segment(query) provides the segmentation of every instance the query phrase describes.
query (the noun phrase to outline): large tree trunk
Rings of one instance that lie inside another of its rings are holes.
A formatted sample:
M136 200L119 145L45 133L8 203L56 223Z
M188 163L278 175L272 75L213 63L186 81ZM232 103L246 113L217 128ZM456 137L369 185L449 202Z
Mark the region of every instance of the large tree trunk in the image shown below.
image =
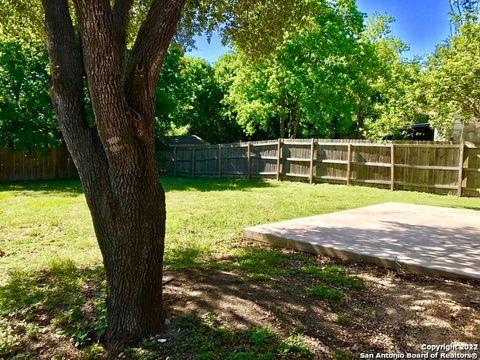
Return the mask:
M108 293L107 300L107 341L113 346L138 340L148 335L157 333L162 328L162 268L165 228L165 204L164 193L155 174L140 174L137 176L124 174L117 179L110 179L111 201L105 209L99 208L94 199L88 201L92 213L97 237L102 252L107 278ZM142 169L157 168L152 164L146 165ZM106 196L106 194L96 194L96 196Z
M133 0L116 0L112 10L110 0L74 0L80 32L75 33L67 0L42 0L45 12L47 39L52 71L52 100L64 139L79 173L93 221L107 276L107 342L113 348L137 341L148 335L156 334L162 328L162 269L165 229L165 195L159 181L155 158L154 133L155 87L166 52L177 25L185 0L153 0L149 14L141 27L128 64L125 64L126 29ZM85 79L92 102L96 125L90 127L85 116L84 83ZM79 35L82 47L76 39Z

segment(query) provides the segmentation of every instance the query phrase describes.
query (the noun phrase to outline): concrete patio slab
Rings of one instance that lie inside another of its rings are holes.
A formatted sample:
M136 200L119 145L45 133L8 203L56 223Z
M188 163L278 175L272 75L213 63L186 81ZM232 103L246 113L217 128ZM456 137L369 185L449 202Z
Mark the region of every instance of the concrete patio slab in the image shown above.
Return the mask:
M456 278L466 278L480 280L480 212L472 210L437 207L397 203L386 203L377 205L329 214L251 227L244 229L244 238L268 242L274 245L349 260L360 260L391 268L400 268L410 272L433 276L437 275Z

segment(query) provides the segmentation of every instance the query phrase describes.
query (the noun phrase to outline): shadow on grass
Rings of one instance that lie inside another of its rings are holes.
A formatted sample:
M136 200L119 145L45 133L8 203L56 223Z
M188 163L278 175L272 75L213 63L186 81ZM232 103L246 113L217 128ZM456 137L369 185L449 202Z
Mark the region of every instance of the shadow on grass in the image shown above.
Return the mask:
M166 177L162 177L161 180L166 192L171 191L198 191L202 192L219 191L246 191L253 188L269 188L277 186L276 184L260 179L246 180L248 179L195 179ZM37 195L65 194L76 195L83 194L82 186L79 180L50 180L46 181L41 180L37 181L22 181L11 183L0 183L0 191L33 192Z
M476 306L480 290L475 282L456 282L392 272L386 269L364 264L349 263L327 258L319 258L302 253L254 247L243 247L232 257L211 262L202 262L201 252L193 250L179 254L177 259L170 265L177 280L168 285L165 297L170 313L180 317L189 314L221 314L224 322L247 328L267 326L271 323L285 335L299 328L299 334L306 339L313 339L318 346L315 350L317 358L351 359L358 358L359 352L388 352L393 348L399 351L414 351L423 341L448 342L458 339L468 342L474 339L479 326L471 331L464 331L470 322L460 320L460 316L473 316L480 321L480 313L471 314L472 306ZM390 285L384 286L374 285L360 277L360 273L366 274ZM420 304L431 304L420 314L415 310ZM379 336L389 341L378 342ZM407 334L416 334L413 339ZM441 330L445 327L449 328L447 332Z
M78 195L83 194L83 189L79 180L40 180L38 181L22 181L11 183L0 183L0 192L5 191L28 192L35 192L35 195L67 194L74 196Z
M37 273L29 273L15 272L10 274L8 282L0 288L0 336L0 354L0 358L47 358L47 354L40 356L39 350L48 353L49 359L53 356L72 358L77 358L80 352L77 347L84 347L93 345L102 337L106 327L105 307L104 278L103 268L99 267L88 269L77 268L73 262L67 259L52 262L48 270Z
M105 317L105 289L104 273L101 267L86 269L78 268L69 259L52 262L48 270L37 273L12 273L7 284L0 287L0 358L37 359L67 358L72 359L98 359L106 352L101 345L102 336L106 328ZM212 312L203 316L188 316L177 317L164 329L168 333L146 340L127 351L133 358L145 360L166 358L181 359L266 359L311 359L314 354L296 333L286 337L281 337L270 327L252 326L242 329L232 327ZM168 337L168 343L159 342L158 338Z
M279 186L274 183L266 181L262 179L254 179L250 180L244 179L196 179L172 177L166 177L168 176L160 178L166 192L171 191L198 191L202 192L219 191L246 191L253 188L269 188Z
M188 316L176 318L171 327L176 333L174 338L164 338L165 342L158 342L162 335L146 340L138 347L130 349L130 353L137 359L147 360L152 359L182 359L209 360L213 359L236 360L264 360L287 359L312 359L315 355L297 334L292 334L283 340L271 326L254 326L240 330L234 330L220 317L212 313L207 313L202 316Z

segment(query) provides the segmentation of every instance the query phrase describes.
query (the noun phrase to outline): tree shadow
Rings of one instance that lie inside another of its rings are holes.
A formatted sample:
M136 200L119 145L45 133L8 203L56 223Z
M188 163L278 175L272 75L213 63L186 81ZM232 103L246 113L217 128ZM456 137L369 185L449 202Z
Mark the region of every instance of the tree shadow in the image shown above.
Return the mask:
M473 282L464 282L398 273L366 264L341 261L292 252L252 247L244 249L244 253L227 261L207 264L175 274L177 280L166 287L166 299L171 316L199 315L212 313L221 315L227 323L245 327L272 325L287 334L296 328L316 345L317 358L330 358L335 351L356 359L361 352L420 352L421 343L475 342L475 338L480 330L480 284ZM317 277L314 272L304 271L312 266L312 262L321 267L335 264L366 281L365 288L350 288L328 282ZM311 296L311 289L319 284L341 291L346 299L340 302Z
M0 183L0 192L7 191L14 191L20 194L35 193L35 196L45 195L49 195L78 196L83 194L83 189L79 180L40 180L36 181L22 181L11 183Z
M198 191L202 192L219 191L246 191L256 188L272 188L280 185L261 179L254 179L250 180L244 179L196 179L172 177L161 177L161 182L167 192L172 191ZM5 191L14 191L20 193L35 193L35 195L50 195L52 194L77 196L83 194L83 189L79 180L49 180L47 181L40 180L36 181L22 181L11 183L0 183L0 192Z
M104 271L102 267L88 268L79 268L70 260L65 259L52 262L49 269L36 273L14 272L10 273L8 281L0 287L0 333L6 335L4 340L0 339L0 357L11 358L15 356L19 358L28 358L49 359L55 356L63 358L81 358L79 347L92 345L101 338L105 329L105 291Z
M272 182L267 181L263 179L253 179L249 180L245 179L216 179L196 178L196 179L172 177L161 177L161 182L164 187L166 192L173 191L198 191L202 192L221 191L247 191L256 188L270 188L280 186Z
M241 329L230 326L222 317L212 313L206 313L200 316L193 315L170 318L170 323L162 333L149 339L145 339L141 345L131 348L128 352L138 359L208 359L244 360L306 359L313 359L315 355L306 343L298 336L293 334L286 338L280 336L271 326L253 326Z

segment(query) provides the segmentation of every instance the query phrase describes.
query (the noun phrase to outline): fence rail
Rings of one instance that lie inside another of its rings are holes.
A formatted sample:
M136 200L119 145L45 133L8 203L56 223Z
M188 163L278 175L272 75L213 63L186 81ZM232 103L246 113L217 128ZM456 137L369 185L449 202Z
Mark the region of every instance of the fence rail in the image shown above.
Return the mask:
M252 178L259 177L305 181L374 186L391 189L421 191L435 193L471 196L480 196L480 149L473 144L436 142L398 142L376 143L359 140L280 139L272 141L214 145L180 146L159 152L158 157L161 172L177 176L208 178Z
M66 148L61 147L47 150L46 154L39 154L34 152L16 151L5 148L0 148L0 182L31 180L41 180L62 179L77 178L78 174L71 158Z

